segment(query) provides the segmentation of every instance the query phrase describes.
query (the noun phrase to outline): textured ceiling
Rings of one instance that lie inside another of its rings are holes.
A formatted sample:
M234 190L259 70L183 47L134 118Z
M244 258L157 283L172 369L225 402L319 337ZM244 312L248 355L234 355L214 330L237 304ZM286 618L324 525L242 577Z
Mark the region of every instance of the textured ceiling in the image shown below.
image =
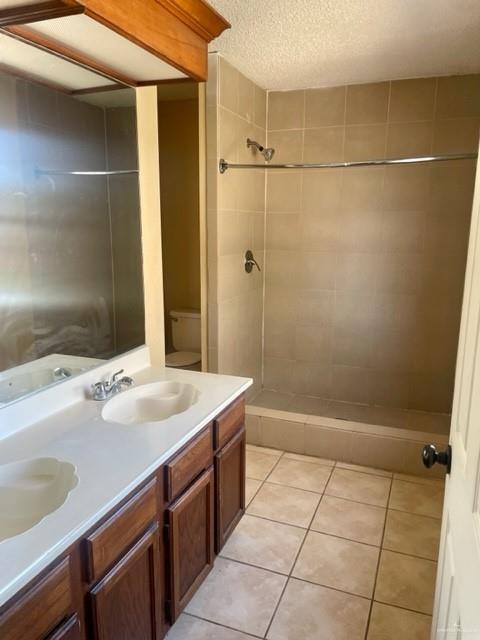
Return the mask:
M283 90L405 78L480 72L480 0L208 0L216 9L231 22L232 28L211 43L210 51L218 51L250 78L266 89Z

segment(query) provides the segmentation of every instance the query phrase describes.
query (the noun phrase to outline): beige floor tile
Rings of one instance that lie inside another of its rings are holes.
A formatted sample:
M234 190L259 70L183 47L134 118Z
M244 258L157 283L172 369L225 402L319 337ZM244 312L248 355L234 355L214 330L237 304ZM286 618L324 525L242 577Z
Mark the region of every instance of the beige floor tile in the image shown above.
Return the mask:
M190 616L186 614L182 614L166 636L166 640L251 640L252 636L236 631Z
M287 459L297 460L303 462L309 462L313 464L318 464L331 467L335 466L335 461L330 459L313 456L304 455L286 452L283 457Z
M440 518L442 514L444 489L443 485L423 485L394 479L389 504L390 508L417 514Z
M345 538L356 541L379 546L381 542L385 519L386 509L376 506L359 503L330 496L324 495L318 508L311 526L313 530Z
M292 576L365 597L372 597L379 554L378 548L316 532L310 531L307 536L294 568Z
M247 510L247 513L267 518L276 521L303 527L308 528L320 498L319 494L281 485L265 483L254 498Z
M251 516L247 514L242 519L221 552L222 556L288 575L292 567L301 544L305 536L305 530L300 528L267 520L262 518Z
M379 506L386 506L387 504L391 481L389 478L385 478L343 469L339 469L335 468L326 489L325 493L331 495L364 503Z
M347 463L339 462L336 465L337 468L347 469L349 470L356 471L388 478L392 478L392 472L380 469Z
M216 561L213 569L186 608L186 612L223 625L248 633L261 636L265 634L269 623L282 592L286 581L286 577L219 557Z
M431 478L418 476L399 473L394 473L394 479L419 484L429 485L436 486L444 486L445 482L443 479L437 478Z
M269 474L278 461L280 457L257 451L248 450L246 457L246 476L249 478L263 481Z
M370 604L368 600L323 587L296 580L290 579L275 616L267 637L271 640L363 640L367 622Z
M409 556L385 550L381 553L379 569L374 597L376 601L413 610L430 615L432 612L437 564L432 561Z
M439 544L441 525L441 520L433 518L399 511L389 510L387 516L385 534L383 545L384 548L389 550L417 556L437 561L438 557Z
M374 602L372 610L367 640L430 640L431 617L426 615Z
M278 458L282 456L283 451L276 449L261 446L248 444L246 446L247 451L251 451L263 454L274 456Z
M245 501L247 506L251 501L255 494L256 494L262 483L261 481L252 479L250 478L246 478L245 491Z
M331 473L331 468L326 466L290 459L282 458L268 478L268 482L285 485L315 492L323 493Z

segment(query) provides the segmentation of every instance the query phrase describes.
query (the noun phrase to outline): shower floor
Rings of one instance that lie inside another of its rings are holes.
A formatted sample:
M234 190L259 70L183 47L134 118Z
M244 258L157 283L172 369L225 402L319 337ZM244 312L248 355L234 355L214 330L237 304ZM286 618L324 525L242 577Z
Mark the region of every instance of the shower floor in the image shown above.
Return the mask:
M332 418L347 420L369 424L400 428L409 430L448 435L450 427L450 415L446 414L416 411L376 406L369 406L323 399L319 398L279 392L264 389L248 403L253 406L301 414L322 416Z

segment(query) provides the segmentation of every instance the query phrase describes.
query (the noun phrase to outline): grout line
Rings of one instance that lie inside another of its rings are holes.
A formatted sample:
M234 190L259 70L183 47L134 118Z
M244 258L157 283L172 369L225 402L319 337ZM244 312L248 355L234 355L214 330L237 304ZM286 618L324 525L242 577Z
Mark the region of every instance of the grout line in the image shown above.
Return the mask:
M281 593L276 606L272 614L271 618L264 636L266 639L268 634L279 607L284 595L289 582L291 580L293 572L299 557L302 551L309 532L312 524L315 517L316 512L323 496L323 492L310 520L309 525L302 542L295 557L283 589ZM329 477L324 487L326 487L330 479L333 472L334 467L332 467L330 472Z
M383 547L385 536L387 520L388 508L385 511L383 529L381 539L380 548L377 561L377 565L374 580L372 594L367 622L365 630L364 638L366 640L369 632L375 594L377 586L381 557L382 557ZM392 489L393 485L393 478L390 482L389 492L387 500L387 506L388 506L390 499Z
M226 625L207 618L204 618L198 615L186 612L183 612L183 614L199 620L205 621L210 623L218 627L234 631L237 633L242 633L249 637L258 639L259 640L263 640L263 637L252 634Z
M281 521L270 518L257 514L246 512L245 515L263 520L274 523L292 527L306 531L308 530L307 528L300 525L296 525L289 522Z

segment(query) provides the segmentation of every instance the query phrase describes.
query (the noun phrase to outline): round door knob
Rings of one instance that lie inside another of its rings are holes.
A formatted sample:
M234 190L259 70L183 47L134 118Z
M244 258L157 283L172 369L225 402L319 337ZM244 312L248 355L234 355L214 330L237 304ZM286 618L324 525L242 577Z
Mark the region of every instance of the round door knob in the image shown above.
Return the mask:
M437 451L437 449L434 445L430 443L425 445L422 452L422 459L423 463L426 468L430 468L437 463L447 467L447 473L450 473L451 468L452 450L450 445L448 445L446 451Z

